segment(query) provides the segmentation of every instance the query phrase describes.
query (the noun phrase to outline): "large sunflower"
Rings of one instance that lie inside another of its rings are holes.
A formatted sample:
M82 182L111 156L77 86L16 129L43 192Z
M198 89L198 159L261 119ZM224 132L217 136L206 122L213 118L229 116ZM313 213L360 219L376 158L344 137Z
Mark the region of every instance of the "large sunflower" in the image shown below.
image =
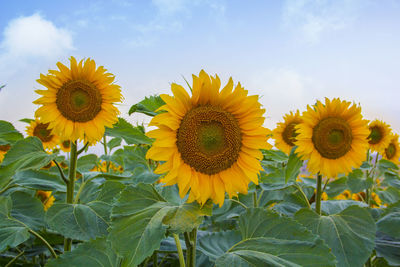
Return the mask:
M400 152L399 135L397 134L392 134L390 140L389 144L387 146L384 150L384 153L382 154L384 158L391 161L396 164L399 164Z
M294 145L296 138L297 134L295 130L295 126L302 121L298 109L295 113L291 112L283 117L284 122L279 122L275 128L272 133L275 140L275 146L279 149L287 154L289 154Z
M308 106L306 111L302 115L303 122L296 126L298 135L295 144L299 147L295 150L301 158L308 161L307 166L308 170L313 174L320 173L325 176L330 177L335 177L340 173L348 174L353 168L359 167L366 158L366 152L368 148L368 139L369 131L367 125L367 120L362 120L361 107L346 101L342 101L338 98L331 100L325 97L325 105L319 101L312 107Z
M36 90L37 94L44 95L33 103L43 105L36 111L35 115L40 118L42 122L49 123L49 128L63 140L84 140L85 142L94 143L101 139L105 130L105 126L112 127L117 120L118 110L113 104L122 100L120 86L113 84L114 76L101 66L97 68L94 60L88 59L85 61L81 60L78 64L74 57L70 57L70 68L68 68L60 62L57 63L59 70L49 70L49 74L45 75L40 75L39 83L47 87L47 90Z
M49 127L49 123L45 123L41 122L37 119L31 121L29 126L27 126L26 131L29 136L35 136L39 138L42 142L44 149L52 149L57 146L58 142L59 142L59 138L57 135L53 134L50 128Z
M271 147L267 142L270 131L262 126L264 122L263 115L265 111L261 106L256 95L248 96L248 92L239 84L234 88L232 77L226 85L220 92L221 83L218 76L212 77L202 70L198 77L193 75L192 97L188 94L182 86L174 83L170 86L174 96L160 95L166 104L159 109L167 111L154 117L149 125L157 126L158 129L148 132L148 136L156 139L146 156L154 160L167 161L154 171L159 174L168 173L160 180L167 185L178 184L180 196L183 198L190 189L188 202L196 201L203 204L210 198L221 206L224 202L225 192L229 193L229 197L236 196L238 192L247 193L249 181L258 184L258 172L262 170L259 160L264 157L259 149L267 149Z
M369 145L371 150L379 153L383 153L385 148L388 147L389 144L391 140L391 130L389 125L383 122L378 120L373 120L375 121L370 122L368 126L370 131L368 138Z

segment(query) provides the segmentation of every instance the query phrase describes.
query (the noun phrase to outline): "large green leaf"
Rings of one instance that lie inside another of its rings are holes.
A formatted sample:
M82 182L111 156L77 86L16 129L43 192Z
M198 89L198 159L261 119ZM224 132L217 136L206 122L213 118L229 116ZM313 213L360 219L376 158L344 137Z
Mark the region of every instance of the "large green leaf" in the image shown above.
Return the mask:
M0 120L0 145L5 145L9 144L11 145L13 144L17 141L21 139L23 139L23 135L15 129L15 127L10 123L6 121Z
M284 162L288 161L288 155L285 153L279 150L263 150L264 159L271 161L278 162Z
M338 262L338 266L349 266L347 267L361 266L364 264L370 255L374 247L375 236L376 228L375 223L369 212L365 209L357 206L351 206L337 214L326 216L320 216L313 211L308 209L303 209L295 214L295 219L297 220L314 233L319 235L326 243L330 247Z
M150 116L154 116L160 113L161 111L156 112L157 109L165 104L166 103L162 100L160 96L154 95L155 96L145 97L145 99L134 105L130 107L128 114L130 115L135 112L142 113Z
M398 202L393 204L388 207L382 217L377 221L377 225L378 231L382 232L391 237L395 238L400 239L400 201Z
M96 165L98 161L98 160L97 156L94 154L89 154L78 158L77 163L77 170L81 172L86 172L92 170Z
M52 174L47 171L28 170L26 171L21 171L14 175L13 180L14 183L24 187L30 188L38 190L51 191L57 191L66 192L66 187L64 182L59 175Z
M8 183L11 178L16 172L21 171L32 169L38 169L50 163L53 159L57 157L57 154L52 154L50 155L44 151L41 141L36 137L28 137L28 138L17 141L11 148L5 156L1 166L0 167L0 189L4 184Z
M339 178L334 180L328 183L326 188L325 191L328 195L330 197L334 197L338 195L348 188L347 181L347 177L341 177ZM314 179L314 183L315 185L315 181ZM358 190L357 192L359 192Z
M134 266L142 262L144 259L152 254L154 250L159 248L161 240L164 238L166 229L169 225L171 231L179 232L183 230L190 230L197 226L202 222L199 218L209 211L210 207L201 208L196 204L188 204L178 205L167 202L155 189L152 185L139 183L137 186L129 186L122 192L112 211L112 221L109 238L114 249L121 255L125 257L123 266Z
M302 167L303 163L303 161L299 158L295 152L296 147L293 147L293 148L290 153L289 157L285 170L285 182L292 181L292 182L296 181L296 179L300 172L300 168Z
M147 152L147 149L139 146L131 147L133 146L126 146L124 147L123 156L124 170L128 171L132 171L138 167L143 167L148 169L148 161L145 156Z
M349 207L354 205L362 207L369 207L366 203L358 201L350 200L328 200L326 201L321 201L321 211L325 214L330 215L339 213ZM315 203L313 203L312 207L315 207Z
M216 261L216 266L226 267L227 266L247 266L251 267L260 266L289 266L293 267L306 266L322 266L326 267L331 266L335 266L335 258L330 252L329 248L325 246L321 240L317 240L316 242L312 242L293 240L287 240L271 238L260 237L256 238L246 239L235 245Z
M0 253L8 247L13 247L17 246L25 241L29 238L29 233L27 227L10 216L12 205L12 201L10 196L6 197L0 196Z
M400 239L396 239L387 235L384 234L378 231L376 237L376 246L375 248L377 256L385 258L386 261L393 266L400 266Z
M92 267L98 266L107 267L115 267L119 266L120 259L112 249L110 244L106 242L105 238L98 238L98 239L83 243L77 246L73 251L63 254L56 259L50 260L46 265L46 267L81 267L79 266Z
M105 133L107 136L118 137L122 138L126 143L130 145L133 144L150 144L152 143L151 139L146 136L138 127L134 127L124 119L120 117L117 123L113 125L113 128L106 128L106 132Z
M42 202L38 199L27 193L23 192L18 192L18 191L11 194L12 201L12 205L11 216L19 221L23 223L32 229L36 230L44 227L44 214L45 216L44 208Z
M91 207L87 205L79 204L55 203L47 212L46 217L46 221L50 229L55 231L68 238L79 240L87 240L108 234L107 233L108 224L106 220Z

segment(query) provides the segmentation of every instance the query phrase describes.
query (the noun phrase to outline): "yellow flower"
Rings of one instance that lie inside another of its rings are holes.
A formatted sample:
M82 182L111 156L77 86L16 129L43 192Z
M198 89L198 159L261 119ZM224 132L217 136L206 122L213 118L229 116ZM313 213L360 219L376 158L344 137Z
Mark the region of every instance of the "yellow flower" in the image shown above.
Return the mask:
M375 192L372 192L371 196L372 198L372 203L373 201L372 206L374 208L380 208L381 204L382 206L382 201L379 197Z
M365 192L360 192L356 194L352 194L352 200L364 202L366 197L366 196Z
M44 206L44 210L47 211L53 204L55 200L54 196L52 196L52 191L46 191L38 190L36 194L36 197L40 199Z
M49 123L45 123L41 122L37 119L31 121L29 126L27 126L26 131L29 136L35 136L39 138L42 142L44 149L52 149L57 146L58 142L59 142L59 138L57 135L53 134L50 128L49 127Z
M7 145L0 145L0 164L3 160L5 155L11 147L9 144L5 144Z
M32 103L43 105L37 109L35 115L40 118L43 123L49 123L49 128L63 140L70 140L74 142L79 139L91 144L95 143L102 138L106 127L112 127L117 120L118 110L113 104L122 100L120 86L113 84L114 76L101 66L97 68L94 60L88 59L83 62L82 59L78 64L74 57L70 57L70 69L58 61L57 65L60 70L49 70L49 74L45 75L41 74L37 81L48 89L35 91L43 96Z
M398 140L399 136L398 134L392 134L391 137L390 142L386 148L385 149L383 154L383 158L384 158L391 161L396 164L399 164L400 151L399 142Z
M70 152L71 150L71 141L69 140L64 140L59 143L60 147L61 150L65 152Z
M328 177L335 177L340 173L346 174L352 171L352 167L358 168L366 158L366 152L368 148L368 143L367 139L369 132L367 125L367 121L362 119L361 108L356 105L346 101L342 101L338 98L333 99L332 101L326 98L324 104L319 101L312 107L308 106L302 117L303 121L296 126L298 135L295 144L299 147L295 150L303 160L308 160L307 167L310 172L314 174L319 173Z
M284 122L279 122L276 127L273 131L273 137L275 140L275 146L279 149L287 154L289 154L293 146L296 139L297 134L295 130L295 126L302 121L300 115L299 111L297 109L296 113L290 112L290 114L285 114L284 118Z
M340 195L339 195L335 197L335 199L340 200L346 200L350 198L351 196L351 192L348 190L343 191Z
M231 77L225 87L220 91L221 82L218 76L212 77L202 70L198 77L193 74L193 85L191 98L182 86L174 83L170 86L174 96L161 95L162 99L167 103L159 109L167 111L154 117L149 125L158 127L158 129L148 132L148 136L156 139L152 146L147 153L146 158L158 161L167 161L163 164L158 166L155 172L159 174L168 173L160 180L167 185L178 184L180 196L183 198L190 189L188 202L196 201L203 205L209 198L222 207L226 191L230 197L237 196L238 191L246 195L250 181L258 185L258 173L262 168L259 161L264 157L259 149L268 149L272 147L267 142L270 131L262 126L264 122L263 115L265 111L261 106L256 95L248 96L248 92L238 83L235 88Z
M383 122L378 120L373 120L375 121L370 122L368 128L369 126L370 133L368 137L370 149L379 153L384 153L384 149L389 145L391 138L391 129L389 125Z

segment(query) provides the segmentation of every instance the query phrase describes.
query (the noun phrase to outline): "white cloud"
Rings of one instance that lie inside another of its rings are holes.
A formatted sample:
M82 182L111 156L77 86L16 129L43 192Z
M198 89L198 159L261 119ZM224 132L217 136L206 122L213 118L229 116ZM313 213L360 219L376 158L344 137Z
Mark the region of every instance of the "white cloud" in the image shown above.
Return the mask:
M71 33L64 29L58 28L50 21L44 19L38 14L33 14L35 15L24 17L20 17L11 21L10 22L4 31L4 38L1 43L1 47L4 52L12 56L36 56L50 58L54 58L63 55L65 51L73 49L73 42Z
M356 18L362 3L364 4L368 1L354 0L337 0L333 1L329 0L287 0L284 5L283 10L283 18L284 26L288 29L300 32L303 40L309 43L315 43L319 42L323 34L343 29L353 22Z

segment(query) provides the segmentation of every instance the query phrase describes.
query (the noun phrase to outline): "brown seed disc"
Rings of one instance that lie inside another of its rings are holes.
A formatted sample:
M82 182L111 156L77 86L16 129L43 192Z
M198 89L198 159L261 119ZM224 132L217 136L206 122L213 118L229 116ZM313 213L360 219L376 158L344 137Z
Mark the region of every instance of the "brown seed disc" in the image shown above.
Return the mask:
M396 155L396 146L392 143L390 143L388 147L385 150L386 158L390 160Z
M296 141L296 137L298 134L296 131L295 126L299 123L293 122L287 125L282 133L282 137L286 144L290 145L288 146L292 146L296 145L293 143Z
M56 98L56 104L58 109L64 117L72 121L77 122L86 122L91 120L95 118L97 114L101 111L102 97L99 91L95 85L85 80L73 80L66 83L58 90Z
M62 142L62 146L65 148L70 148L70 142L71 141L67 140Z
M368 136L369 142L369 144L376 144L380 142L382 140L383 136L383 132L381 128L382 127L374 126L369 128L370 130L370 135Z
M327 118L323 119L315 126L313 130L312 141L316 149L322 157L330 159L335 159L339 158L343 156L351 149L352 139L352 131L350 126L344 119L340 118L332 117Z
M35 127L33 131L33 136L35 136L39 138L42 142L47 142L51 140L52 140L53 136L51 133L51 130L47 129L49 125L49 123L38 123Z
M8 144L4 145L0 145L0 151L6 152L7 151L12 147Z
M221 107L208 106L199 106L194 108L186 113L182 120L179 128L177 132L177 147L184 162L199 172L210 175L218 173L230 167L237 161L241 146L241 133L239 125L235 117L231 113L224 111Z

